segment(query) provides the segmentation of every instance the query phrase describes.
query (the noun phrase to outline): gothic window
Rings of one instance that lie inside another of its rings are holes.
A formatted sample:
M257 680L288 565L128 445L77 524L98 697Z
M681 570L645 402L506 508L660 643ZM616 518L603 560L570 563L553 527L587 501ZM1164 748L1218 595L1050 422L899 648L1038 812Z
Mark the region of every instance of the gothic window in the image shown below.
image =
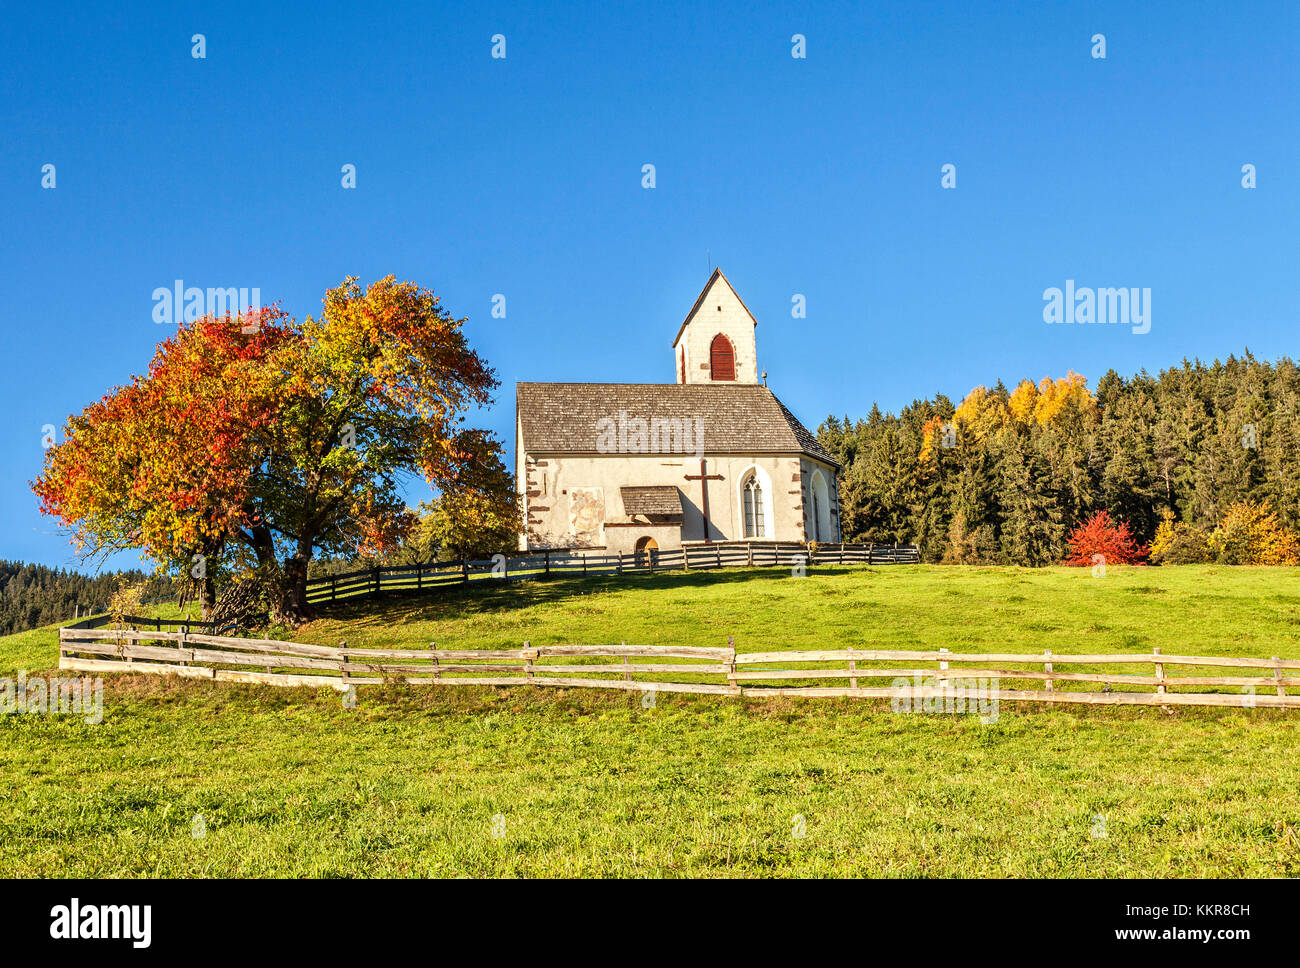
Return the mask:
M745 482L743 489L743 495L745 526L745 537L750 538L760 538L765 537L765 528L762 487L755 474Z
M825 476L818 470L813 473L810 489L811 495L811 532L814 540L829 541L833 539L834 529L831 520L830 513L832 506L828 484Z
M735 381L734 351L730 342L723 334L718 334L713 339L710 352L711 362L711 379L718 381Z

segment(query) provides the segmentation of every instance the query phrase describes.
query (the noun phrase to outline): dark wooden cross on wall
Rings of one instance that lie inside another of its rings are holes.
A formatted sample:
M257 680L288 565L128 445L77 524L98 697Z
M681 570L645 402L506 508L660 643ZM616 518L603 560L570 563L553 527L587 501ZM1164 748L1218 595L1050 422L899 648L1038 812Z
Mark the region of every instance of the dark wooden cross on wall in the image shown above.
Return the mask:
M710 480L722 480L723 476L719 474L706 474L705 459L700 459L700 475L684 475L687 481L700 480L702 489L702 509L704 524L704 542L710 542L710 522L707 483Z

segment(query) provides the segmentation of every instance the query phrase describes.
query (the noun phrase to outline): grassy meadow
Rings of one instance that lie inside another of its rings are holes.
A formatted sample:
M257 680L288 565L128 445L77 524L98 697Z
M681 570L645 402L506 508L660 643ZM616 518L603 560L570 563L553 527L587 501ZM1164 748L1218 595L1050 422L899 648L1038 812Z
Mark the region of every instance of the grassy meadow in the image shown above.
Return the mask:
M891 713L887 701L658 696L649 709L638 694L472 687L363 686L351 711L331 689L286 689L135 676L108 676L103 724L91 726L74 717L0 716L0 875L7 876L1297 876L1300 868L1300 713L1260 709L1053 707L1003 703L997 721L985 726L977 717ZM458 648L585 643L721 645L733 634L741 651L858 647L977 651L1150 652L1300 657L1300 570L1214 567L1114 568L1094 579L1088 570L895 566L815 569L799 580L782 571L725 571L512 583L339 606L292 637L324 644ZM0 675L49 669L57 662L54 630L0 637Z

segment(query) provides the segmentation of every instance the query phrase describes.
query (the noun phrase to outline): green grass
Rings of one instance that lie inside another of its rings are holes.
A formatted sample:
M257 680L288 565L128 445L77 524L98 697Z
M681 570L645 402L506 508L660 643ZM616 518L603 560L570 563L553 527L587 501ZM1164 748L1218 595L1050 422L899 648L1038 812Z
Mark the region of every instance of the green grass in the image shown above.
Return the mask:
M622 578L565 579L479 586L424 598L394 597L379 603L340 604L332 614L295 634L297 640L333 645L345 639L351 647L443 647L519 648L526 639L536 645L634 643L724 646L733 634L739 651L863 647L976 651L1139 652L1158 647L1170 653L1300 657L1300 568L1109 568L1105 577L1093 578L1087 568L1020 569L913 566L814 569L806 580L793 579L786 570L724 570Z
M1053 708L1005 703L991 726L974 717L892 714L884 701L700 698L660 693L651 709L635 693L386 686L360 689L357 709L346 710L333 690L282 689L126 676L105 679L105 723L92 727L73 717L0 716L0 876L376 875L879 876L1300 876L1300 714L1260 709ZM740 650L858 646L995 651L1149 651L1300 657L1300 570L1206 568L1114 569L1096 580L1087 571L897 567L816 571L800 581L783 572L730 571L618 579L563 579L343 606L294 635L298 640L358 646L495 647L566 642L718 645L734 634ZM0 675L54 665L56 635L46 630L0 639ZM192 837L194 817L202 814L206 836Z

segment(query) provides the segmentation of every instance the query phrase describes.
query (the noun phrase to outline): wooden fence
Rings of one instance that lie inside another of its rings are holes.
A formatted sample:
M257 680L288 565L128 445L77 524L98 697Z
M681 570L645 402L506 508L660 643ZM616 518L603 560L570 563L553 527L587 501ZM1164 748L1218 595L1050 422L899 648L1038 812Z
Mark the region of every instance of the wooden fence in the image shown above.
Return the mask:
M494 650L361 649L210 635L183 627L173 630L68 627L60 630L60 669L81 672L133 672L284 686L325 686L340 690L388 681L427 685L546 686L747 696L887 698L919 709L943 711L968 700L1171 706L1175 705L1300 708L1300 695L1286 692L1300 687L1300 659L1141 654L967 653L855 649L737 653L732 640L724 648L632 645L557 645ZM1212 675L1169 674L1170 667L1202 668ZM1040 683L1034 688L1003 689L1002 680ZM1150 665L1151 675L1114 670ZM1206 691L1233 687L1237 692ZM1082 666L1094 671L1066 671Z
M419 565L379 567L314 578L307 582L308 600L314 604L371 596L390 591L422 591L477 581L510 580L565 575L633 575L675 570L697 570L728 567L792 567L802 562L805 566L915 564L920 562L919 549L910 545L854 544L822 544L815 547L795 542L714 542L689 545L675 550L654 550L639 554L627 553L592 555L570 548L510 555L497 560L445 561Z

